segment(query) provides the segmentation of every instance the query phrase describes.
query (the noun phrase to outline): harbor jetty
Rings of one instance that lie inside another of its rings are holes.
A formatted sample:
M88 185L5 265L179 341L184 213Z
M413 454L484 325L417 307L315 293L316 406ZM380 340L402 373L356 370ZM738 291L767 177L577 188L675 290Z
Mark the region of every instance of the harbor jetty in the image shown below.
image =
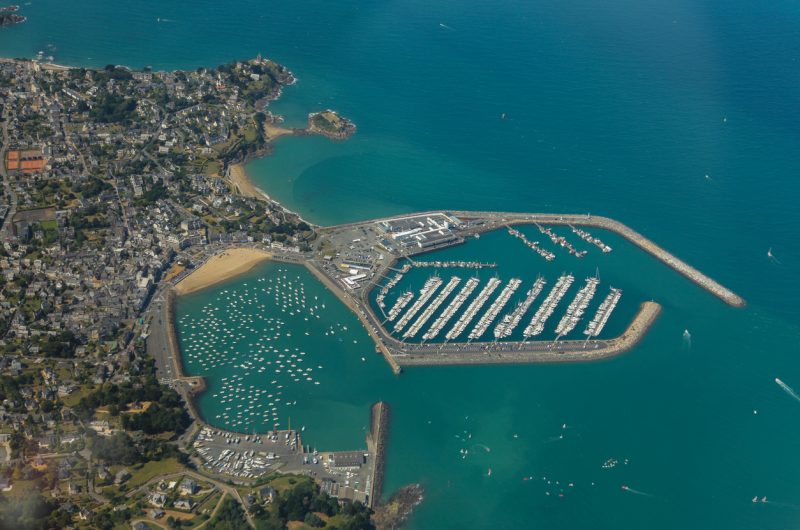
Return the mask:
M649 301L643 303L635 317L628 327L620 336L604 341L590 341L576 340L552 342L539 341L520 343L513 342L503 343L493 343L494 347L467 349L440 354L412 351L396 357L398 364L403 367L425 366L509 364L586 362L604 360L623 354L631 349L642 340L661 312L661 305Z
M743 298L650 240L621 222L606 217L580 214L554 214L532 213L497 212L453 211L450 213L464 220L479 219L485 222L476 225L471 232L480 233L500 228L504 226L521 224L577 226L594 227L614 232L653 256L729 305L740 308L747 304Z
M479 284L479 280L473 277L469 279L453 300L440 315L429 329L423 336L424 341L434 339L459 309Z
M622 290L617 288L612 287L609 293L599 307L593 319L592 319L584 332L588 337L595 337L599 335L606 324L621 298Z
M540 277L534 282L534 286L526 293L526 298L518 304L512 312L504 316L500 323L495 327L494 334L496 339L506 338L511 335L514 330L518 325L524 315L544 288L546 280Z
M537 336L543 332L545 324L556 308L565 294L572 284L574 280L573 275L562 275L548 294L544 301L534 315L530 323L525 329L523 333L526 339L532 336Z
M497 324L494 340L483 339L521 282L517 279L505 287L497 299L495 293L504 282L493 276L479 290L480 279L471 277L459 291L459 282L453 280L440 292L445 283L437 275L431 276L417 294L405 288L386 315L383 300L414 264L413 256L461 244L467 239L494 230L505 229L522 240L522 234L512 227L525 224L533 225L572 254L585 253L551 230L549 226L567 226L576 235L606 254L612 248L583 228L594 227L614 232L647 252L731 306L744 307L745 301L739 296L622 223L609 218L587 215L459 211L438 211L318 228L319 246L337 249L342 258L325 258L314 250L288 256L273 251L269 258L304 265L357 316L381 353L396 374L403 366L477 363L552 362L591 360L621 354L639 341L661 311L657 302L645 302L623 335L612 338L599 337L620 298L621 291L612 289L582 333L581 340L570 340L572 330L576 328L594 295L597 284L591 281L574 299L558 324L554 340L536 340L574 281L573 275L565 274L560 277L522 333L523 340L507 340L543 288L544 279L526 295L526 299ZM478 268L495 265L476 262L432 262L432 266ZM392 320L395 333L404 333L403 340L394 337L382 324ZM383 317L376 315L370 296L374 289L378 290L377 308ZM439 336L447 325L456 320L441 342L428 342ZM422 333L421 343L404 342ZM467 337L459 340L473 322L477 322ZM399 269L399 261L407 262Z
M680 259L639 233L622 223L613 219L601 216L582 214L567 214L477 211L463 210L449 210L447 211L430 211L413 214L414 218L423 219L439 216L450 216L464 222L465 228L458 230L445 240L441 239L431 240L424 245L410 246L404 249L404 257L423 253L461 243L468 237L495 230L523 224L595 227L614 232L670 267L727 304L739 308L746 306L745 300L734 292ZM380 218L364 222L349 223L319 228L320 235L344 233L371 225L384 225L398 219L396 216Z
M390 411L388 404L382 401L374 404L371 409L371 413L370 430L367 437L367 444L368 450L374 457L372 472L369 483L367 500L370 507L376 506L379 502L382 494L385 470L386 447L388 438Z

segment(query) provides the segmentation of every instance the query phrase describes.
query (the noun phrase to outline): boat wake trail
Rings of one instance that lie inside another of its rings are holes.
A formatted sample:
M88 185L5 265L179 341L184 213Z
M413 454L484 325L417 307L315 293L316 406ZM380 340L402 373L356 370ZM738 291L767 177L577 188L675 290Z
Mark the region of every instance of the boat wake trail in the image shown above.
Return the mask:
M654 495L631 488L625 485L622 485L621 488L624 491L637 495L653 498L655 497Z
M788 503L772 501L768 500L762 500L761 503L775 506L785 508L800 510L800 505Z
M767 255L768 259L773 263L780 265L782 265L782 263L775 257L774 257L771 246L768 250Z
M453 28L443 23L439 23L439 26L443 28L444 29L451 31L455 31Z
M781 380L779 378L775 378L775 382L788 394L800 403L800 396L794 390Z
M772 501L767 500L766 496L760 497L756 496L752 498L752 503L756 503L767 504L772 505L778 507L794 509L800 509L800 505L788 503Z
M483 449L484 451L488 453L491 452L491 448L483 444L477 444L473 445L473 448L476 447Z

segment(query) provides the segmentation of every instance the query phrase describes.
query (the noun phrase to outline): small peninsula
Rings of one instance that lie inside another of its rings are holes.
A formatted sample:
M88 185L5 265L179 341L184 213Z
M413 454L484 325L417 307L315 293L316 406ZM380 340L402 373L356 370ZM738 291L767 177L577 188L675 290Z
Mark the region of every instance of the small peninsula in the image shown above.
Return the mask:
M347 139L355 133L356 125L333 110L329 109L321 112L310 113L308 119L308 130L313 133L319 134L334 140L340 140Z

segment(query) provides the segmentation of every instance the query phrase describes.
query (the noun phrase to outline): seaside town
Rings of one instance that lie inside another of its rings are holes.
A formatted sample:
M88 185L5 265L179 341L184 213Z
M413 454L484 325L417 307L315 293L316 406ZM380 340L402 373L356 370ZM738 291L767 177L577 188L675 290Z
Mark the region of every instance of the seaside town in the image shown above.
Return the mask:
M345 455L321 455L304 458L301 447L274 443L283 432L271 435L276 449L243 451L243 443L236 434L204 430L183 389L157 374L155 360L146 352L151 323L146 312L160 285L174 285L223 247L250 246L289 256L306 251L317 235L310 225L243 182L240 164L270 151L270 134L320 134L339 140L354 133L354 125L331 110L308 117L315 130L284 130L266 108L294 78L286 68L260 57L207 69L171 72L135 71L113 64L98 70L70 68L24 60L0 60L1 149L0 238L0 512L10 525L20 521L33 528L224 528L284 528L289 521L299 521L307 527L372 528L366 480L358 487L345 487L346 477L372 473L374 450ZM297 455L298 463L278 462L283 448ZM264 462L260 473L241 471L246 462ZM231 465L214 468L205 461L213 455ZM224 448L213 443L216 438L227 442Z
M269 154L278 136L318 134L339 141L355 133L355 125L331 109L310 113L307 128L288 129L267 107L295 77L282 66L260 57L193 71L157 72L110 65L98 70L65 67L34 61L0 59L1 140L0 155L0 486L0 523L13 525L23 520L32 528L397 528L424 497L419 484L401 488L384 503L381 496L389 410L384 402L374 404L363 448L328 453L306 445L298 430L273 428L267 432L236 432L208 425L197 410L193 397L206 389L205 378L184 375L174 316L174 299L245 271L264 259L303 265L356 315L394 373L415 365L581 362L618 356L638 343L661 312L660 304L646 300L619 337L600 336L623 294L614 285L595 299L600 279L596 275L577 282L572 274L531 279L493 277L483 284L478 278L439 277L441 269L495 269L496 262L421 260L421 254L458 245L489 232L507 232L509 240L523 242L537 261L571 264L609 254L613 249L588 228L611 232L642 249L730 305L741 308L745 300L623 224L607 218L588 215L434 211L329 227L313 226L260 191L243 173L247 160ZM183 354L211 362L208 341L189 332ZM424 285L411 287L403 277L413 268L432 269ZM287 373L295 369L298 354L289 354ZM525 295L513 304L517 290Z

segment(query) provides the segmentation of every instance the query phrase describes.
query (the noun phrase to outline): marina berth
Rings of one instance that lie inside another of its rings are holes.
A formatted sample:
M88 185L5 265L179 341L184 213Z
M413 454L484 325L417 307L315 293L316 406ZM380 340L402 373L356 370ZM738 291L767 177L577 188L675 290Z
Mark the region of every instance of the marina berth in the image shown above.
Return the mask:
M568 307L565 314L559 322L556 328L556 332L559 337L570 333L577 325L595 294L597 285L599 284L599 279L595 278L587 278L585 286L581 288L573 300Z
M611 287L609 293L599 307L594 317L590 322L584 332L587 338L596 337L600 334L608 321L612 313L616 307L622 295L622 290L617 288Z
M435 276L428 279L420 291L420 296L401 318L395 324L393 328L395 332L401 331L431 298L442 284L441 278Z
M435 338L449 321L457 312L479 284L481 282L474 277L469 279L456 296L434 322L427 332L423 336L423 340L430 340Z
M572 244L568 242L566 238L557 234L551 229L549 227L545 227L537 223L536 225L540 231L542 233L548 236L554 244L566 249L571 254L578 258L584 257L588 252L584 250L579 252Z
M498 323L494 330L494 336L496 340L509 337L516 328L524 315L544 288L546 281L544 278L538 277L533 286L526 294L526 298L521 302L517 306L512 312L504 316L500 323Z
M474 318L483 306L488 300L491 295L497 288L502 281L495 277L490 279L486 286L482 289L474 300L470 304L450 331L446 335L446 340L453 340L459 337Z
M577 228L570 224L569 226L574 233L583 239L583 240L592 244L599 248L604 253L610 253L613 249L598 238L595 237L587 231Z
M389 292L392 289L402 280L404 276L404 272L399 272L383 286L382 286L376 299L377 304L381 309L385 308L385 297Z
M384 285L381 288L376 298L376 302L380 310L385 317L387 317L385 310L385 298L389 291L397 285L401 281L404 276L404 272L399 272Z
M523 334L526 339L531 337L540 335L543 331L546 323L574 281L574 276L570 275L562 275L558 280L540 307L534 315L530 323L525 329Z
M489 309L481 318L468 336L470 340L476 340L483 336L491 324L497 317L521 284L521 280L517 278L512 278L504 288L496 300L491 305Z
M453 276L446 285L433 301L428 305L417 319L403 334L404 339L414 337L428 321L439 307L455 289L459 284L461 280L458 276Z
M398 297L395 303L389 311L387 317L387 321L394 321L413 298L414 297L414 293L410 291L406 291Z
M519 239L527 246L533 250L547 261L553 261L555 258L555 254L539 246L539 241L531 241L521 232L511 227L507 227L509 234Z
M492 268L496 268L498 264L489 262L463 261L414 261L413 266L417 268L424 268L428 267L437 268L464 268L473 269Z

